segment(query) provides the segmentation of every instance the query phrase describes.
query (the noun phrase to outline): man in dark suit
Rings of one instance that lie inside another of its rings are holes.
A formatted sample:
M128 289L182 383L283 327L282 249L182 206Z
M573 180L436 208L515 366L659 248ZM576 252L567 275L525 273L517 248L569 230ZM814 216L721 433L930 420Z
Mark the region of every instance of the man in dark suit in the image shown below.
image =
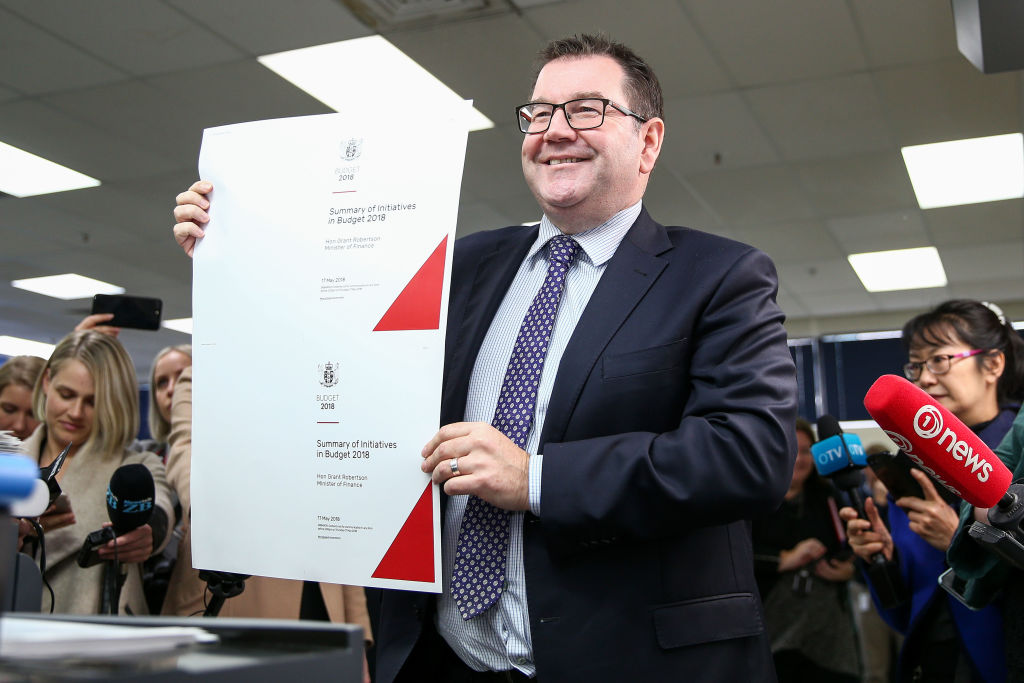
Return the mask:
M775 510L789 485L795 449L796 386L770 259L749 246L684 228L659 225L640 202L664 139L661 89L651 69L628 48L601 37L585 36L553 42L543 52L531 102L518 108L524 176L545 215L540 225L472 234L456 243L448 319L442 427L423 449L423 469L445 488L442 541L445 590L440 596L385 590L377 636L377 681L644 681L774 681L754 577L748 519ZM190 252L202 215L194 209L205 187L178 196L176 239Z

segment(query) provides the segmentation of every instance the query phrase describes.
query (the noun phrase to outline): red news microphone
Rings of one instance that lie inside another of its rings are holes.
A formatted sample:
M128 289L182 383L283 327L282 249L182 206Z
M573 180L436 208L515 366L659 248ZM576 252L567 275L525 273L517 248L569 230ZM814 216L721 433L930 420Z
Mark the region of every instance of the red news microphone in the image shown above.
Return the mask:
M979 508L989 508L987 515L989 524L974 522L968 530L969 535L989 551L1001 557L1015 567L1024 568L1024 484L1013 484L1011 473L983 442L957 418L919 388L903 378L885 374L877 380L867 392L864 402L866 409L893 441L914 461L957 496ZM960 599L959 589L947 583L948 573L943 575L942 587Z
M954 494L977 507L990 508L1003 500L1012 481L1012 474L984 443L960 420L925 392L904 378L893 375L883 375L868 389L863 406L901 450Z

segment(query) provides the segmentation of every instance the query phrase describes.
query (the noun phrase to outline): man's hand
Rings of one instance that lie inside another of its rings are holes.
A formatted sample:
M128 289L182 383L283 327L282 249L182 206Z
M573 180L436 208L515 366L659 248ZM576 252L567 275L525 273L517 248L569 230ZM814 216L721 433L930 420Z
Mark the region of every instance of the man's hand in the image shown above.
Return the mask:
M205 197L214 189L211 182L199 180L186 191L176 196L176 206L172 212L176 221L173 230L175 239L189 257L193 256L197 240L206 234L201 226L206 224L209 220L208 210L211 202Z
M827 549L821 541L815 538L808 538L803 540L791 549L780 551L778 571L783 572L794 570L806 565L820 558L825 554Z
M893 543L892 538L879 515L873 499L867 498L864 503L867 520L860 519L853 508L845 507L839 511L840 516L847 524L847 534L849 545L856 555L867 562L875 553L882 552L887 560L892 560L893 554Z
M114 560L116 547L116 559L122 563L139 563L145 561L153 553L153 545L152 528L147 523L114 539L98 549L98 556L104 560ZM109 522L103 526L111 526Z
M75 331L92 330L96 332L109 335L116 338L121 331L120 327L104 325L100 324L111 320L115 317L113 313L99 313L86 316L74 329Z
M508 510L529 510L528 495L528 472L529 454L517 446L503 434L488 423L452 423L441 428L422 450L422 471L432 474L433 481L444 486L444 491L450 495L473 494L497 507ZM458 474L453 473L451 463L457 457Z
M909 528L933 547L943 552L947 550L956 531L959 521L958 514L941 498L928 476L920 470L914 469L910 471L921 486L925 495L924 499L911 496L902 497L894 502L906 511L909 521Z

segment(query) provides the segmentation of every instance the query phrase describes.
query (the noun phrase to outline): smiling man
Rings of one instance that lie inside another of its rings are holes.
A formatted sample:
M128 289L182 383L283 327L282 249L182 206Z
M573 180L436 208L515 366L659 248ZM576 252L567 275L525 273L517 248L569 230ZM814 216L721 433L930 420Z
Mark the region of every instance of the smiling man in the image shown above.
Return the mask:
M665 135L660 84L649 66L627 47L596 35L554 41L543 50L531 100L516 109L526 181L545 215L539 225L475 233L456 242L450 299L441 428L423 447L421 468L444 487L442 546L444 593L383 592L378 640L377 681L675 681L772 681L774 674L753 573L749 518L775 510L788 488L795 450L796 385L770 260L752 247L689 229L655 223L641 202ZM177 198L175 237L188 254L202 233L209 184L198 184Z

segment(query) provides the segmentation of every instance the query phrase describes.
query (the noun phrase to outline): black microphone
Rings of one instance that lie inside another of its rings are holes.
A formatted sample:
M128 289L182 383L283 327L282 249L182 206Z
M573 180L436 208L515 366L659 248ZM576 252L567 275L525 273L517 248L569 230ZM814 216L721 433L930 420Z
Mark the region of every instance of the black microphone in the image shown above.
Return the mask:
M95 565L101 561L98 554L98 549L114 538L129 532L149 522L154 510L155 486L152 474L144 465L137 463L120 466L112 475L106 494L108 516L113 525L91 532L87 537L77 557L78 565L84 568Z
M862 480L861 470L866 464L866 457L858 436L845 435L837 419L830 415L826 414L819 417L817 424L819 442L812 447L815 458L815 465L820 473L831 478L836 485L849 497L860 519L867 519L860 487ZM889 610L901 604L906 600L907 591L897 564L888 562L881 551L872 555L867 565L866 571L881 605Z
M815 458L815 465L819 473L830 478L851 500L860 517L866 519L860 487L863 480L860 471L866 463L864 451L859 438L855 435L845 435L837 419L831 415L825 414L817 418L817 429L819 441L811 448Z
M117 536L122 535L149 522L154 510L155 484L151 473L145 465L137 463L123 466L114 471L106 494L108 515Z

